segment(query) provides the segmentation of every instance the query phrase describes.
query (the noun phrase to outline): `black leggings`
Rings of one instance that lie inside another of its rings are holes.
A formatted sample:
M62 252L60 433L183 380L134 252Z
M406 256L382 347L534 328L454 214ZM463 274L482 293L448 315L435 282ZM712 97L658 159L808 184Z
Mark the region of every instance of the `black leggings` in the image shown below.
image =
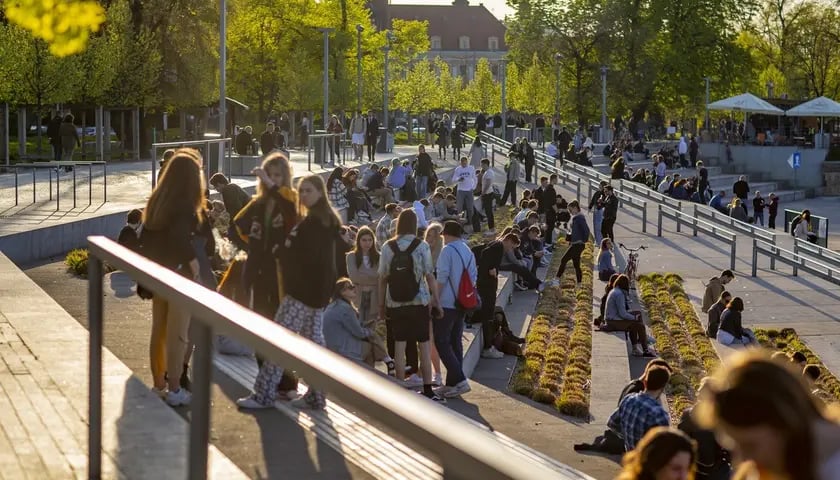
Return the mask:
M565 270L567 263L571 260L575 269L576 279L578 283L582 282L582 271L580 263L581 255L584 249L585 245L584 243L575 243L570 246L562 258L561 263L556 274L556 277L560 278Z
M648 350L648 341L646 329L642 321L630 320L607 320L607 324L612 331L626 331L629 335L631 344L635 346L641 344L643 350Z
M604 218L601 225L601 232L603 238L609 238L614 243L614 237L613 228L617 218Z

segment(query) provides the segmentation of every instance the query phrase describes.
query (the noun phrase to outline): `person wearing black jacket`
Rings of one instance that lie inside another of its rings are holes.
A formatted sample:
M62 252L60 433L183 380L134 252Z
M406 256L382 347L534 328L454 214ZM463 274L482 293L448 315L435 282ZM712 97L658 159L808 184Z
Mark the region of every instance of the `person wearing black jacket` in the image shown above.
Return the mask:
M307 208L307 215L289 232L286 242L281 248L286 259L282 267L285 295L273 320L294 332L322 346L326 346L323 334L322 311L329 303L333 285L336 280L335 257L335 242L339 240L340 218L330 206L324 180L318 174L303 178L299 185L300 203ZM284 369L266 360L260 369L254 385L254 393L237 401L238 407L248 409L272 408L277 398L277 391ZM310 387L306 395L291 402L296 408L321 409L325 408L325 394Z
M552 238L557 216L556 201L557 203L557 194L554 185L558 178L556 174L552 174L549 179L548 183L544 189L541 201L545 203L545 220L546 228L544 234L544 243L550 247L552 244Z
M559 135L559 147L561 158L566 154L572 141L572 137L571 136L565 127L563 127Z
M535 166L535 153L533 148L530 144L527 139L523 137L521 141L520 152L524 155L526 178L526 182L531 182L532 172L535 178L536 177Z
M600 187L592 196L588 205L588 210L592 211L593 215L593 233L595 237L595 244L600 245L602 238L601 230L603 221L603 206L604 190L608 184L605 180L600 182Z
M713 431L700 428L692 418L693 407L684 411L678 428L694 440L697 448L696 461L696 479L721 480L730 479L731 467L731 454L719 444ZM701 381L695 397L699 398L710 377L704 377Z
M746 201L748 197L750 190L749 185L746 180L746 176L740 176L738 180L733 185L733 194L742 200L742 202L745 206L746 211Z
M379 134L379 122L371 110L368 113L366 131L365 144L367 147L368 158L369 162L374 162L375 158L375 154L378 136Z
M614 188L610 185L605 186L604 196L602 202L604 206L603 217L601 228L601 232L602 238L608 238L615 243L613 228L617 218L618 200L614 193Z
M485 114L481 111L477 116L475 120L474 125L476 132L477 137L481 132L486 130L487 126L487 120Z
M49 123L47 129L47 136L53 149L54 159L55 163L61 161L62 155L61 136L60 131L62 120L62 118L57 111L56 114Z
M277 146L275 129L275 125L272 123L268 123L265 131L261 134L260 139L260 146L263 156L267 155L273 151Z
M477 261L477 289L481 302L481 309L472 317L481 322L484 341L483 352L486 356L492 344L493 337L495 333L494 322L494 312L498 282L498 273L504 253L504 248L501 240L495 240L489 243L472 248Z

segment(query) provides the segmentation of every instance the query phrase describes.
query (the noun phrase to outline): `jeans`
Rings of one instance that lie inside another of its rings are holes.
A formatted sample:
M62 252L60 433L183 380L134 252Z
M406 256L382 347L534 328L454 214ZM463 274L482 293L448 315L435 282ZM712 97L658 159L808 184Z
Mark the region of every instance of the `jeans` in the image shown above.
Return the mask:
M500 205L504 205L510 195L511 205L515 207L517 202L516 189L517 184L516 180L507 180L505 185L505 189L501 200Z
M743 334L741 338L737 338L728 332L719 329L717 335L717 339L721 344L726 345L747 345L755 342L755 338L753 332L749 329L743 329Z
M593 232L595 237L595 241L596 245L600 246L603 237L602 236L601 229L603 221L603 209L595 209L593 212Z
M482 206L485 216L487 217L488 229L493 230L495 226L494 222L493 209L493 200L494 194L490 193L488 194L482 194L481 199Z
M764 215L763 211L755 211L754 214L754 224L758 225L759 223L763 228L764 224Z
M561 260L561 263L556 275L558 278L562 276L568 262L571 260L575 269L576 279L579 284L582 280L582 271L580 261L585 245L584 243L573 243L567 250Z
M443 318L432 320L434 342L440 358L447 371L445 385L452 387L467 379L463 372L463 353L462 338L464 326L464 313L452 308L443 308Z
M428 194L428 184L429 176L417 176L415 180L415 184L417 196L418 199L426 198Z
M456 208L459 213L465 211L466 215L467 223L471 224L472 222L474 206L474 199L472 190L468 191L458 190L456 198Z

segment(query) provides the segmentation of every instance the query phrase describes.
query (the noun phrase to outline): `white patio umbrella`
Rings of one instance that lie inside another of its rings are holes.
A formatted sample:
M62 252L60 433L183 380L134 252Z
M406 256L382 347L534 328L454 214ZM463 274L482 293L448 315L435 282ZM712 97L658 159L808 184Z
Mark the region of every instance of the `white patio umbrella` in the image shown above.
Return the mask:
M810 100L788 110L785 115L793 117L819 117L820 121L820 139L823 139L824 125L824 117L840 117L840 103L824 96Z
M713 102L707 105L708 109L713 110L727 110L780 116L786 114L783 110L750 93L746 93Z

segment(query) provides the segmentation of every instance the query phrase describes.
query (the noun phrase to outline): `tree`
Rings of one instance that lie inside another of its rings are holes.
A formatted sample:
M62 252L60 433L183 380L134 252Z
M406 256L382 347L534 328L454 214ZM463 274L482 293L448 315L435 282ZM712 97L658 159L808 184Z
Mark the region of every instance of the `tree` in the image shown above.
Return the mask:
M465 100L465 106L471 110L476 111L492 113L500 110L500 87L498 83L494 81L489 62L486 58L480 58L477 64L474 78L469 83L464 90Z
M530 115L536 115L542 113L554 111L554 97L555 91L552 87L557 79L548 76L546 71L539 63L539 59L536 53L532 57L532 61L521 74L519 82L512 86L513 100L512 106L517 110Z
M85 49L90 33L98 31L105 19L105 9L95 1L79 0L17 0L5 2L5 14L9 21L23 28L36 38L44 41L53 55L60 56L67 56L81 52Z
M435 57L434 66L437 71L438 76L437 95L432 105L432 108L449 112L464 110L464 104L463 83L460 78L452 75L448 64L439 57Z
M109 23L106 27L106 34L114 38L114 78L105 94L105 103L113 106L136 107L145 107L157 105L161 102L159 83L164 61L159 49L159 43L153 32L144 25L134 25L132 19L128 1L122 0L113 2L108 10Z
M431 64L427 59L420 59L408 71L404 79L394 81L394 107L410 114L409 120L414 115L427 112L433 105L433 100L439 96L435 74ZM408 135L412 135L410 127ZM408 125L413 124L409 121Z

